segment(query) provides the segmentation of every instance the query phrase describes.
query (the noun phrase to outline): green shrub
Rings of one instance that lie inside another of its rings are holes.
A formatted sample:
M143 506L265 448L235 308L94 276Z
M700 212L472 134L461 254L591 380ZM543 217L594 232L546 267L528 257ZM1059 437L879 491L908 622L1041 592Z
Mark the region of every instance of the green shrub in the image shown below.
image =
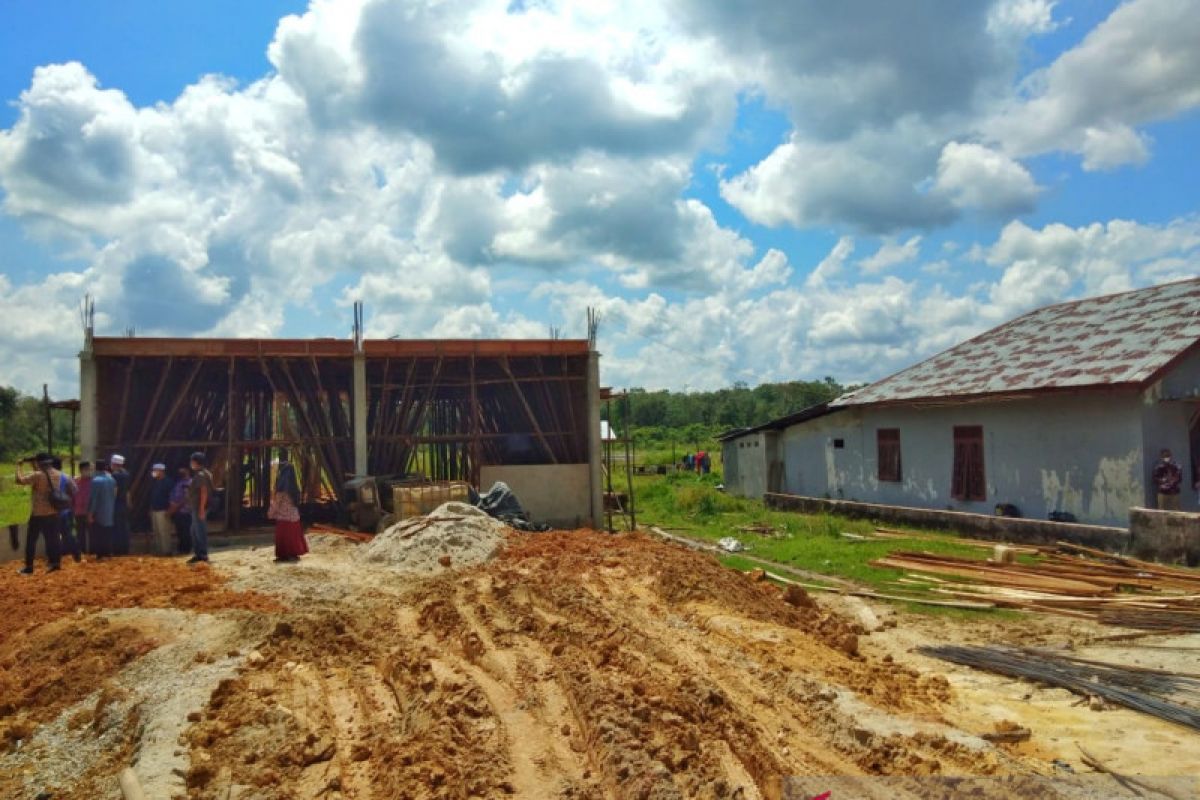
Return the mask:
M679 511L702 517L710 517L722 513L739 511L742 504L735 498L723 493L708 485L699 484L694 486L686 486L679 489L676 495L675 504Z

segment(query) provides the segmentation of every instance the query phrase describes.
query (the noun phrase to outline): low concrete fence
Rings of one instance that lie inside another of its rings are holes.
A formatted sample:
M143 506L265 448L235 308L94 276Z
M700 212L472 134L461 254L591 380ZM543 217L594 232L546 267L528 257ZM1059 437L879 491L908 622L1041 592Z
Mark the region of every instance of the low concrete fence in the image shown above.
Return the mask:
M807 513L830 513L857 518L865 518L884 523L904 524L969 533L979 538L1015 543L1046 544L1063 541L1115 552L1129 551L1132 537L1129 530L1121 528L1057 522L942 510L896 506L772 493L764 495L764 503L770 508Z
M1200 514L1139 508L1132 508L1131 513L1131 552L1141 558L1173 562L1182 562L1192 566L1200 565Z

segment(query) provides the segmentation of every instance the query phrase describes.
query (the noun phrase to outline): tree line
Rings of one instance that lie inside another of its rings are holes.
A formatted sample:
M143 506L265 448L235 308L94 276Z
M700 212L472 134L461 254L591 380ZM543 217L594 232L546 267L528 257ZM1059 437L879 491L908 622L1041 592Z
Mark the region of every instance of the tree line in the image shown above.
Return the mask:
M0 386L0 461L7 462L32 455L47 448L46 412L42 399L24 394L12 387ZM52 429L55 448L61 450L71 441L71 414L57 411L52 413Z
M690 426L726 429L753 426L835 398L849 390L830 376L818 381L797 381L782 383L765 383L753 388L742 382L721 390L702 392L647 391L638 387L629 390L628 416L633 428L684 428ZM626 404L615 400L612 404L612 422L619 432L626 429Z

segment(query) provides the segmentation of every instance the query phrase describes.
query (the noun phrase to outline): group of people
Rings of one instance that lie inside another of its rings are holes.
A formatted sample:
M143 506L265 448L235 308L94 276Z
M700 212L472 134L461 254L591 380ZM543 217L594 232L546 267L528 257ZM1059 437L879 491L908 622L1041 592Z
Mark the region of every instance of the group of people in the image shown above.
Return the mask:
M25 545L23 574L33 574L38 539L43 540L49 573L60 569L62 556L68 553L78 563L88 553L98 560L130 554L130 489L132 480L122 455L79 464L79 475L72 477L63 471L61 460L43 452L32 459L35 469L27 474L18 463L15 481L31 487L31 509ZM167 478L165 464L157 463L151 467L150 506L157 554L164 555L191 551L190 564L208 561L207 516L215 488L204 452L192 453L188 466L179 468L176 479Z
M19 462L16 474L17 483L31 486L31 512L26 536L24 574L33 574L38 539L43 540L50 573L61 568L61 557L67 553L80 563L86 552L97 560L130 554L130 511L129 494L132 481L123 456L114 453L110 459L79 463L79 476L72 477L63 471L61 460L45 452L33 457L34 471L25 474ZM204 452L195 452L190 455L189 466L179 468L174 479L168 476L165 463L152 464L149 492L149 508L156 552L160 555L192 552L188 564L209 561L207 520L215 489ZM300 484L286 448L280 452L268 517L275 522L275 553L277 562L295 562L308 551L300 515Z
M709 453L705 451L698 451L696 454L689 453L684 456L682 466L685 471L692 471L702 475L709 474L711 470L711 457Z

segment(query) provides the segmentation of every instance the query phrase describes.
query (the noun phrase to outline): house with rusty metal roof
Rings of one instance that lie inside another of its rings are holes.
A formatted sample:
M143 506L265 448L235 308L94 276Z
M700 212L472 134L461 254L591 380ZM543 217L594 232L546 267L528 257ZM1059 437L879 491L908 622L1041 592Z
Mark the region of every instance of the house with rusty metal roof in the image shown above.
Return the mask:
M1200 476L1200 278L1066 303L1037 309L895 374L843 396L825 405L724 437L727 488L754 497L768 492L923 508L992 513L998 508L1027 517L1069 519L1096 524L1127 525L1130 508L1160 503L1152 473L1163 449L1170 449L1185 476L1177 501L1183 510L1199 510L1195 485Z

